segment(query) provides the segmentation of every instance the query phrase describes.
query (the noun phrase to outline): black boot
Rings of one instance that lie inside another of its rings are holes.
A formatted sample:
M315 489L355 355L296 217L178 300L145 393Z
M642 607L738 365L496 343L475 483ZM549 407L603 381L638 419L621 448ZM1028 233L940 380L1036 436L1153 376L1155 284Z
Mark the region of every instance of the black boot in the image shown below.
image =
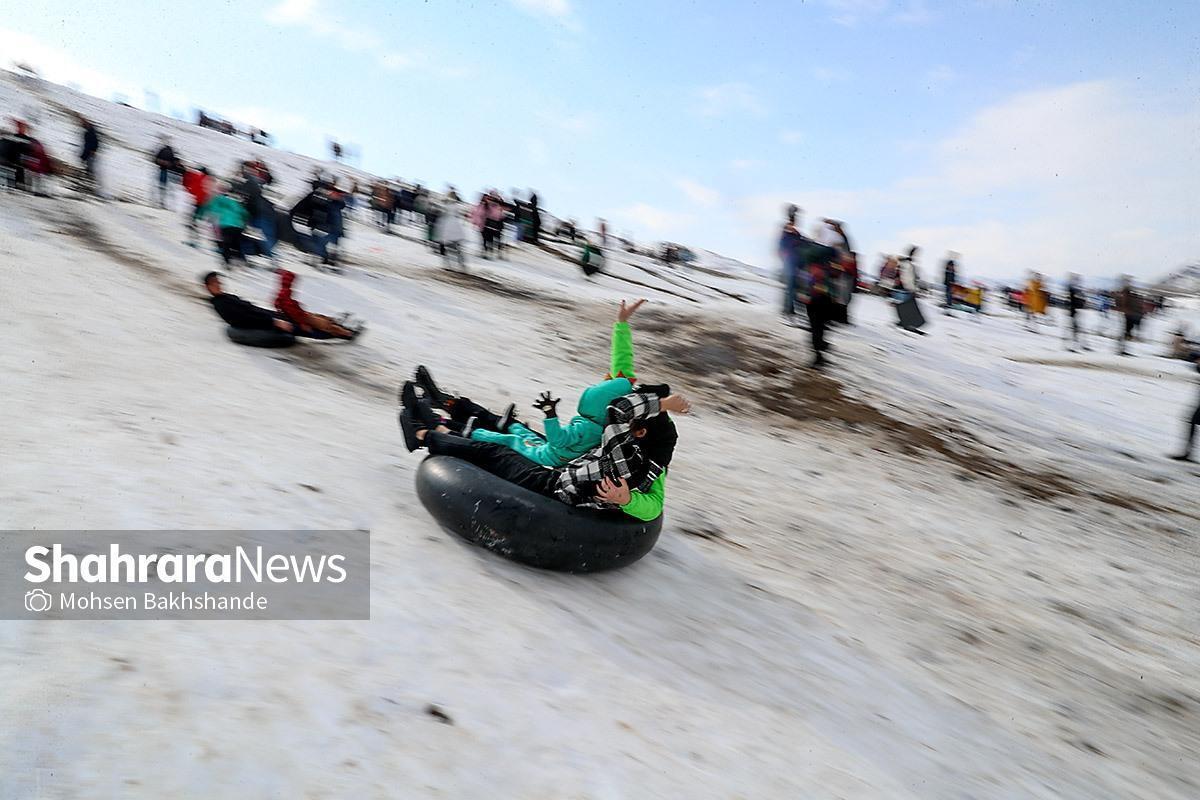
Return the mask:
M421 426L431 430L445 424L446 421L434 410L428 398L422 398L417 400L411 410L412 417L419 422Z
M399 416L399 425L403 435L406 448L409 452L413 452L423 446L423 442L417 437L417 433L422 427L413 417L408 408L406 407L401 409Z
M399 393L399 400L402 407L410 409L414 408L419 397L417 384L412 381L406 381L402 386Z
M449 409L453 404L454 396L445 392L437 385L428 369L423 365L416 367L415 379L435 406Z

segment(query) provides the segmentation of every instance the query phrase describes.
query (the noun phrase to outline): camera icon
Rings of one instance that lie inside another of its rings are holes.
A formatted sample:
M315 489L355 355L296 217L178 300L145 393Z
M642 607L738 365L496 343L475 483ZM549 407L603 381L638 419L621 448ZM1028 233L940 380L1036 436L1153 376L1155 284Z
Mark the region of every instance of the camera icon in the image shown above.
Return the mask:
M50 610L52 606L52 595L40 588L36 588L25 593L24 598L24 605L26 610L40 613Z

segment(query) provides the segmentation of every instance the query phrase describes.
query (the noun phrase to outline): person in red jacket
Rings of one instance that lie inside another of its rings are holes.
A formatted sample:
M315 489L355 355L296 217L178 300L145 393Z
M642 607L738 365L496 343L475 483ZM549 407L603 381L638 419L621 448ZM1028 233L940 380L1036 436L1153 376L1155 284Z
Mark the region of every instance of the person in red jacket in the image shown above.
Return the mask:
M326 338L355 339L361 332L363 327L352 328L328 316L309 312L302 307L292 294L292 289L297 276L293 271L281 269L278 273L280 280L280 288L275 300L275 307L279 313L296 327L298 335L307 336L311 338Z
M188 244L196 247L196 224L201 215L203 207L207 204L214 194L216 189L216 182L204 166L197 169L186 168L182 180L185 190L192 199L193 207L187 223L189 234Z
M36 195L43 195L42 176L49 175L52 171L52 164L44 145L30 133L23 122L17 122L17 135L25 137L27 143L21 161L25 171L25 178L28 190Z

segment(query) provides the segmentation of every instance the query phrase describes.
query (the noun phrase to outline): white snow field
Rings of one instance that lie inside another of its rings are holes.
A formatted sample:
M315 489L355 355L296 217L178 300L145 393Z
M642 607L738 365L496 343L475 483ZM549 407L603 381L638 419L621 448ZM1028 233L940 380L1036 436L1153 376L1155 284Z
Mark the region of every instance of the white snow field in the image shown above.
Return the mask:
M0 113L25 115L55 155L72 160L77 132L62 110L82 109L105 133L104 187L124 202L87 200L59 183L46 198L0 193L0 257L6 345L0 349L0 527L116 529L370 528L372 539L372 619L361 622L0 622L0 798L1079 798L1194 798L1200 796L1200 592L1197 588L1200 470L1168 461L1198 393L1188 366L1159 356L1177 316L1154 319L1131 359L1114 356L1114 339L1096 336L1092 353L1068 354L1055 327L1035 333L1000 308L979 319L933 313L928 337L900 332L883 300L859 296L851 310L858 324L834 330L830 369L813 374L805 334L778 323L775 286L752 270L668 270L635 256L610 255L610 273L591 279L550 253L517 246L506 263L470 260L468 277L447 272L410 229L387 237L358 217L349 232L344 275L319 274L291 255L302 297L313 310L350 311L370 322L356 344L305 343L283 352L241 348L228 341L196 278L219 263L214 251L184 247L182 198L167 212L146 205L152 174L146 151L168 130L180 155L226 174L237 159L262 154L292 197L316 162L47 85L24 86L0 72ZM437 527L416 499L413 482L420 455L406 453L396 424L395 389L423 362L447 385L488 404L528 403L545 387L570 403L607 369L607 334L619 298L650 298L633 322L639 372L692 398L670 475L664 533L652 554L623 571L581 577L535 572L471 547ZM268 303L275 279L266 269L239 270L228 281L233 292Z

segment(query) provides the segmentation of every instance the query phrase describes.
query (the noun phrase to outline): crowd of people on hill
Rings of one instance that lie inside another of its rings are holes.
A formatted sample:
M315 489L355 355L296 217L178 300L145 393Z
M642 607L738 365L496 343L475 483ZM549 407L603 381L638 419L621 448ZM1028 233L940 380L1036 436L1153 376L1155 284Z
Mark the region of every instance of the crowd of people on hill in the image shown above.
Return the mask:
M807 237L799 229L800 208L789 204L777 246L782 265L783 315L786 325L807 326L811 334L814 368L824 366L829 325L849 322L848 309L853 292L867 288L858 275L857 258L842 222L825 217ZM1129 275L1121 275L1116 288L1088 291L1078 273L1068 273L1060 296L1051 293L1041 273L1031 272L1023 287L1004 286L999 290L1009 306L1024 315L1026 329L1036 332L1045 323L1050 307L1062 307L1066 314L1062 340L1069 351L1090 350L1089 334L1101 333L1083 322L1086 310L1095 309L1106 323L1112 312L1118 319L1114 336L1117 355L1129 356L1128 343L1136 338L1145 318L1164 309L1166 299L1161 295L1150 296L1138 289ZM929 284L922 280L918 265L919 248L913 244L901 255L882 254L877 279L871 288L874 292L891 298L896 308L898 326L918 334L925 321L915 300ZM982 281L964 282L959 270L959 254L950 251L943 264L938 294L945 314L960 310L982 315L987 291ZM1194 362L1200 370L1200 343L1189 340L1184 329L1173 332L1168 356ZM1171 457L1190 462L1200 418L1200 403L1188 417L1184 449ZM802 324L796 311L802 307L807 313L807 322Z
M1003 286L1000 291L1008 307L1024 315L1026 329L1037 332L1050 322L1049 310L1058 306L1067 313L1062 335L1068 349L1090 350L1089 337L1115 327L1109 321L1114 315L1117 321L1113 335L1117 342L1117 352L1121 355L1131 355L1127 347L1128 342L1136 339L1144 319L1163 310L1166 299L1161 295L1150 295L1140 290L1129 275L1120 276L1115 288L1088 290L1078 273L1069 273L1063 283L1062 293L1055 293L1050 290L1044 277L1039 272L1032 272L1024 285L1019 287ZM1095 311L1099 318L1095 325L1086 325L1084 312Z
M338 270L340 244L346 237L346 219L360 203L369 210L374 223L389 234L397 223L423 224L425 241L451 266L465 270L470 240L477 239L480 259L504 259L510 243L542 244L546 233L539 196L533 190L523 195L515 189L506 196L494 188L482 192L475 203L466 204L452 185L440 194L418 184L379 180L367 187L340 185L337 176L314 173L308 192L295 203L281 211L266 191L274 179L261 158L242 162L225 178L212 173L205 165L186 162L168 136L163 136L149 157L153 164L150 201L161 209L169 208L174 187L181 186L190 201L186 221L188 245L199 246L198 232L211 228L215 248L225 265L249 264L248 258L263 256L275 264L277 247L281 239L312 256L318 268ZM0 184L1 188L40 192L44 175L73 173L77 187L101 196L97 168L103 140L99 129L89 120L76 114L81 133L78 168L53 159L25 121L13 119L11 129L0 130ZM600 219L599 234L581 234L573 220L566 220L549 233L580 248L578 264L589 277L605 267L604 249L608 244L607 223ZM197 120L200 126L231 134L239 132L223 120L200 111Z
M829 346L825 333L831 324L850 324L849 309L858 279L858 260L843 222L829 218L822 219L810 236L805 236L800 230L802 210L794 205L788 205L777 249L782 262L784 287L783 312L785 323L797 327L807 327L810 332L813 355L812 367L824 367ZM802 305L806 312L807 323L800 321L797 310Z
M202 110L197 110L196 124L200 127L216 131L231 136L242 136L253 143L271 146L272 138L270 134L255 126L250 126L244 129L240 129L231 121L209 114Z
M226 179L214 177L205 166L185 164L176 154L166 137L153 158L157 171L157 200L160 207L166 208L171 184L180 183L190 202L185 222L188 233L187 244L198 247L197 230L206 225L211 227L221 259L228 266L236 262L246 265L248 256L262 256L274 262L277 240L277 210L265 190L274 180L270 170L261 159L245 160L237 166L235 174ZM252 238L246 234L250 227L259 234Z
M826 335L829 325L849 322L848 310L854 291L867 290L890 298L897 308L897 326L920 334L925 321L914 301L928 288L937 285L939 304L947 315L959 310L982 315L988 291L983 281L963 281L959 267L960 255L950 251L944 260L939 285L923 280L919 266L920 247L911 244L902 254L881 254L875 282L868 285L858 271L858 260L842 221L823 218L807 236L800 229L800 208L789 204L777 248L782 265L783 319L789 325L810 329L814 354L813 366L822 367L828 345ZM1087 290L1077 272L1067 275L1061 295L1051 294L1041 273L1031 272L1026 284L1018 288L1005 286L998 289L1008 306L1023 314L1027 329L1035 332L1046 323L1049 307L1062 307L1067 313L1062 337L1069 349L1090 349L1087 337L1089 330L1083 320L1084 310L1096 309L1106 321L1111 313L1118 317L1117 353L1130 355L1126 343L1135 339L1144 318L1163 309L1164 297L1143 294L1128 275L1121 276L1116 289ZM804 309L807 319L801 320L798 309Z
M471 229L475 230L480 242L479 256L485 259L503 258L506 246L506 231L511 231L512 242L538 244L542 236L542 214L537 193L532 191L523 199L515 189L507 198L494 188L481 193L477 203L466 205L453 185L442 195L435 194L419 184L410 184L399 181L377 181L369 189L369 207L376 225L389 234L395 224L408 221L424 225L425 239L451 264L465 266L465 246Z
M79 188L95 193L99 191L97 180L97 163L101 142L99 130L91 121L77 113L74 118L80 129L79 167L75 167L52 156L44 145L33 133L32 126L24 119L10 118L10 125L0 129L0 189L25 191L38 195L46 193L42 182L49 176L57 174L75 174Z

